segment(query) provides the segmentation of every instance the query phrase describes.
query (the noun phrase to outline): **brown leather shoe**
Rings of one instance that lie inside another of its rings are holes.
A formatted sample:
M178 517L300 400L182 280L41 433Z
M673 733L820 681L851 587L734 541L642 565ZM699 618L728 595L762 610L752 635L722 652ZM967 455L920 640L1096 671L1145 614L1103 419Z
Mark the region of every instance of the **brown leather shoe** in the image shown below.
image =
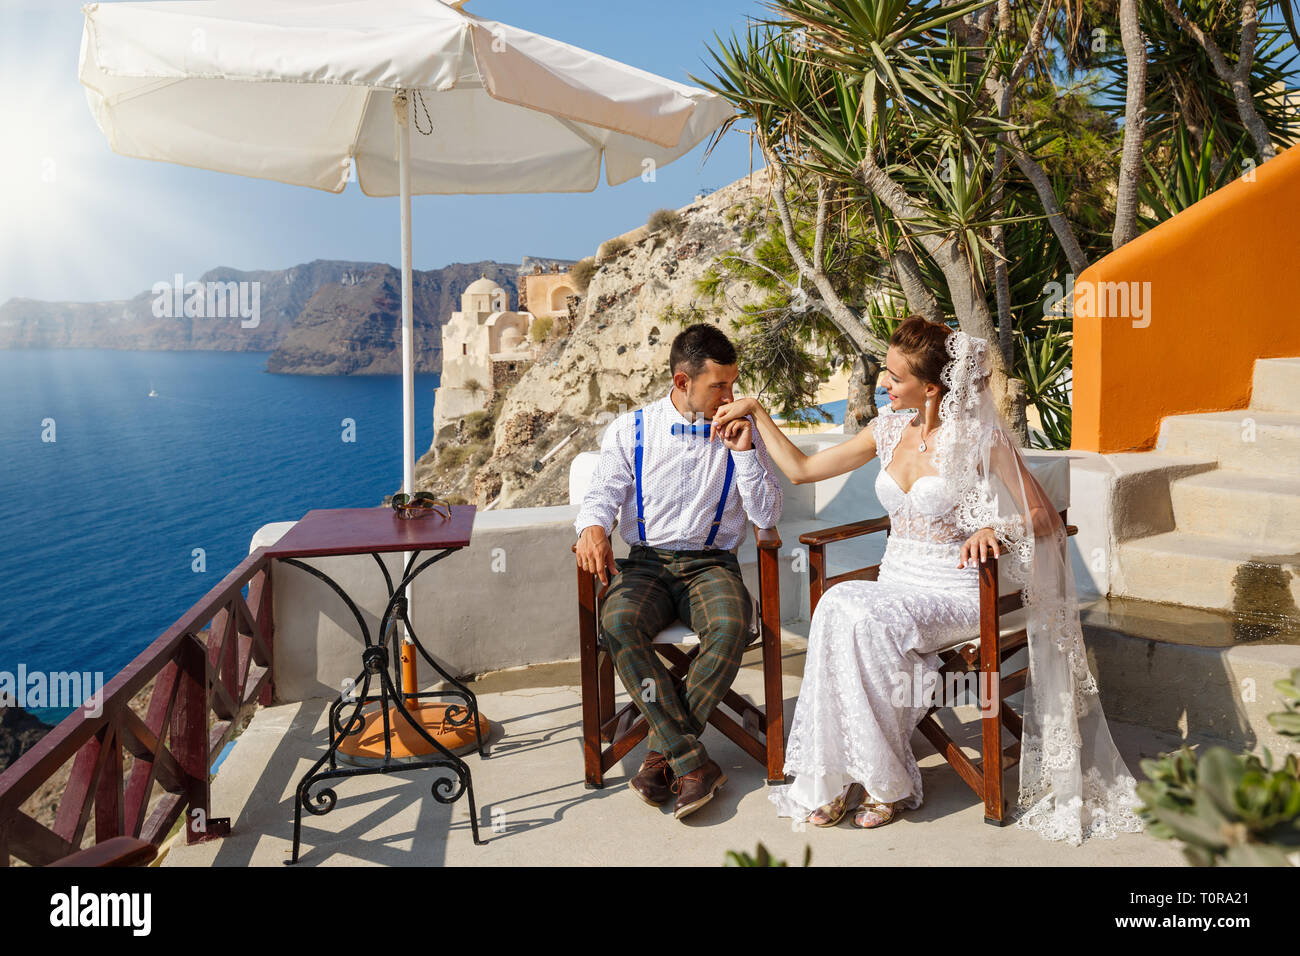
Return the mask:
M715 791L726 782L726 775L715 761L709 759L697 769L677 777L669 787L677 796L674 808L674 817L680 819L697 810L712 799Z
M649 751L639 771L631 780L629 786L647 803L654 806L660 806L668 800L672 792L670 788L674 778L673 772L663 754L655 751Z

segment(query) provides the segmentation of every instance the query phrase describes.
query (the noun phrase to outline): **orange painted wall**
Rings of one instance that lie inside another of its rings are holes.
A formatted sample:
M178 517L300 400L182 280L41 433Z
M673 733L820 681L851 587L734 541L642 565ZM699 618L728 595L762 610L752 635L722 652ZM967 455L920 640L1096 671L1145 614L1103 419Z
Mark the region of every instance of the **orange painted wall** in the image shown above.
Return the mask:
M1290 148L1254 170L1254 181L1238 179L1095 263L1077 279L1074 294L1074 339L1072 449L1103 452L1152 449L1164 415L1241 408L1249 403L1255 358L1300 356L1300 148ZM1110 295L1099 309L1095 292L1104 283L1128 283L1129 290L1150 290L1144 317L1131 303L1127 315L1114 316Z

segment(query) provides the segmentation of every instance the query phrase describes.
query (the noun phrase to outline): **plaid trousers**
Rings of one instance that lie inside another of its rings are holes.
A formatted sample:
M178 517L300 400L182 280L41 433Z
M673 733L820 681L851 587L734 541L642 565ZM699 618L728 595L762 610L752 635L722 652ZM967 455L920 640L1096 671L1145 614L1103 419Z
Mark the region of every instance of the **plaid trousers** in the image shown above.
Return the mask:
M628 558L615 559L619 570L607 591L600 610L600 627L614 666L629 695L650 726L649 749L663 753L674 773L679 776L700 767L709 757L698 739L718 702L730 688L751 635L752 607L736 555L729 551L670 551L634 545ZM670 673L651 643L658 632L680 620L688 623L700 638L700 650L689 666L680 696Z

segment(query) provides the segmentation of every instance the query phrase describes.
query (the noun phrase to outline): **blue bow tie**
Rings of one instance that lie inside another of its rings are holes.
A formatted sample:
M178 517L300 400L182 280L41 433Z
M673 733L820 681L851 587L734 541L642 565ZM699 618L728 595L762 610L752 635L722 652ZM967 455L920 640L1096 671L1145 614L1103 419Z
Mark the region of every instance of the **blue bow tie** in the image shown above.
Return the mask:
M688 425L679 422L671 424L671 434L675 436L696 435L707 437L710 433L710 423L706 422Z

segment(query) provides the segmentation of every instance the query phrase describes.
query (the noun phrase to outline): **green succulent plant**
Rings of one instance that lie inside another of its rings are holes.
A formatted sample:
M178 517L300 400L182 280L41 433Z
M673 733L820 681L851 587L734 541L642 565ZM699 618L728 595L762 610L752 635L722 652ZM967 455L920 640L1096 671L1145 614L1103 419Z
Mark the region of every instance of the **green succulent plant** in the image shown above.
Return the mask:
M765 846L759 841L754 855L741 851L727 851L725 866L750 867L784 867L788 865L784 860L780 860L772 856ZM811 855L811 847L806 845L802 865L806 867L810 865Z
M1300 668L1296 668L1291 671L1289 679L1275 681L1275 686L1283 696L1284 711L1268 714L1267 718L1271 725L1281 734L1292 737L1300 737L1300 702Z
M1177 752L1141 761L1148 780L1138 784L1137 792L1143 803L1138 810L1152 836L1180 841L1188 861L1197 866L1291 866L1288 856L1300 848L1300 755L1289 753L1280 768L1274 770L1272 754L1265 748L1262 760L1252 753L1238 754L1217 745L1198 755L1186 745Z

